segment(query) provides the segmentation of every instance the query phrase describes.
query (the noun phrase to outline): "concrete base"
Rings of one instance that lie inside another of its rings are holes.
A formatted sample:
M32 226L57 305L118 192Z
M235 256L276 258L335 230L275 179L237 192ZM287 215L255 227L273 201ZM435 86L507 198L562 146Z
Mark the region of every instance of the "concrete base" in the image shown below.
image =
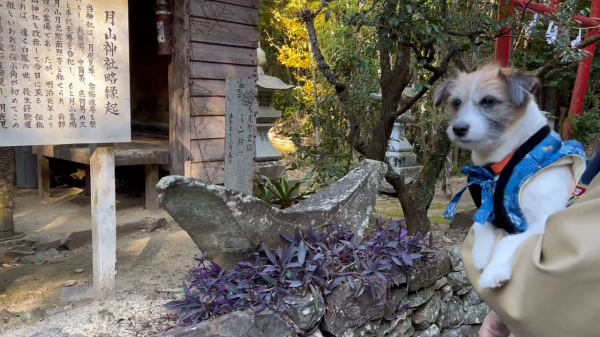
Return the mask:
M419 177L422 167L423 166L412 166L408 167L393 168L395 172L401 175L405 178L405 182L408 183L415 180ZM396 193L392 186L384 179L383 180L379 188L379 192L387 194L395 195Z
M282 176L285 172L286 166L283 162L279 161L266 161L262 162L255 162L255 171L260 174L266 176L272 180L276 179Z

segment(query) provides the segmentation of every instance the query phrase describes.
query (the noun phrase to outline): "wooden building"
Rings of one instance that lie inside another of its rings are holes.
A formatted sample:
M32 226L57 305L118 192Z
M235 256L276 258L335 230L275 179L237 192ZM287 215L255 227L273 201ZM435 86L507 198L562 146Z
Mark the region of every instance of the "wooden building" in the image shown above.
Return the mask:
M224 166L225 118L225 78L230 77L257 78L258 14L259 0L169 0L169 9L172 13L172 55L158 55L157 30L155 15L156 1L140 0L129 0L131 100L132 142L115 144L115 166L145 165L146 169L146 205L148 209L158 209L155 188L161 169L171 174L184 175L215 184L223 184ZM33 152L38 155L38 181L41 197L49 197L50 178L47 158L56 158L89 166L90 154L88 145L64 145L60 146L35 146Z

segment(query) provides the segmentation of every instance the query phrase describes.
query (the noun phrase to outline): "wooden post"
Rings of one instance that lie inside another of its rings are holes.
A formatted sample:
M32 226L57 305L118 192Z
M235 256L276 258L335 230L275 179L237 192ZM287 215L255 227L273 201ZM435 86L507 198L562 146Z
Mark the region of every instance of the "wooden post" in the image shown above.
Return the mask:
M12 237L15 233L14 228L13 212L14 206L13 192L14 184L15 156L14 147L0 147L0 240Z
M595 43L583 49L583 51L589 54L583 58L579 64L569 111L569 116L578 115L582 114L592 66L594 58L594 54L596 47ZM592 10L590 14L591 17L597 17L600 13L600 0L593 0L592 5ZM585 41L598 35L599 31L597 24L594 28L588 29L585 36ZM569 118L567 118L564 130L563 137L568 140L571 127Z
M158 196L156 186L159 180L159 167L157 164L145 165L145 189L146 209L150 211L158 211L160 207L158 200Z
M224 184L227 188L245 193L252 196L253 189L255 151L256 117L258 110L258 104L256 96L256 79L226 78L226 115L225 128L226 132L225 147L225 171Z
M38 194L40 198L50 198L50 178L49 159L42 155L38 155Z
M104 301L114 299L116 295L116 229L115 172L114 144L90 144L90 151L92 225L93 262L93 277L94 299L98 301Z
M191 175L191 155L190 151L191 143L190 138L191 126L190 113L191 109L190 84L191 79L190 70L190 9L190 0L178 0L171 2L173 15L172 31L173 41L173 57L168 70L168 86L170 100L169 107L169 120L170 174L189 176Z

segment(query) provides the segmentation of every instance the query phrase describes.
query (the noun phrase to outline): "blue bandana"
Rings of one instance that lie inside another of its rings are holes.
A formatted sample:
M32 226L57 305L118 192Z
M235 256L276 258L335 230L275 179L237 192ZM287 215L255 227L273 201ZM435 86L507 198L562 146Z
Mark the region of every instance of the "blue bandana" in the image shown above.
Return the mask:
M469 181L468 185L458 192L453 198L444 214L444 218L448 220L452 220L456 214L460 199L469 186L474 185L479 185L481 188L481 205L477 213L475 214L474 221L483 224L487 221L493 221L493 214L494 204L493 200L494 188L496 184L495 178L491 172L482 167L473 165L469 165L461 169L461 172L466 175Z

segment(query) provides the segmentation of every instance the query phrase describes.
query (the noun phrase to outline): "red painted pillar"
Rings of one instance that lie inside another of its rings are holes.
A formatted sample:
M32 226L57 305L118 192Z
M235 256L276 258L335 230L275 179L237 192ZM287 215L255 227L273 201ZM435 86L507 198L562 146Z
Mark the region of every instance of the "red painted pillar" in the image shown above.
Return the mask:
M511 51L511 31L501 36L496 39L495 60L500 66L505 67L509 67L509 62ZM512 0L500 0L499 5L498 20L500 21L513 15L514 9ZM507 29L506 27L503 29Z
M596 48L596 44L593 44L583 49L584 52L589 53L589 56L585 57L579 64L570 107L568 112L569 116L582 114L586 94L591 70L593 62L593 56ZM593 0L590 17L596 18L600 13L600 0ZM598 27L587 30L585 40L592 38L598 34ZM563 134L563 139L568 139L570 131L570 122L567 118Z

